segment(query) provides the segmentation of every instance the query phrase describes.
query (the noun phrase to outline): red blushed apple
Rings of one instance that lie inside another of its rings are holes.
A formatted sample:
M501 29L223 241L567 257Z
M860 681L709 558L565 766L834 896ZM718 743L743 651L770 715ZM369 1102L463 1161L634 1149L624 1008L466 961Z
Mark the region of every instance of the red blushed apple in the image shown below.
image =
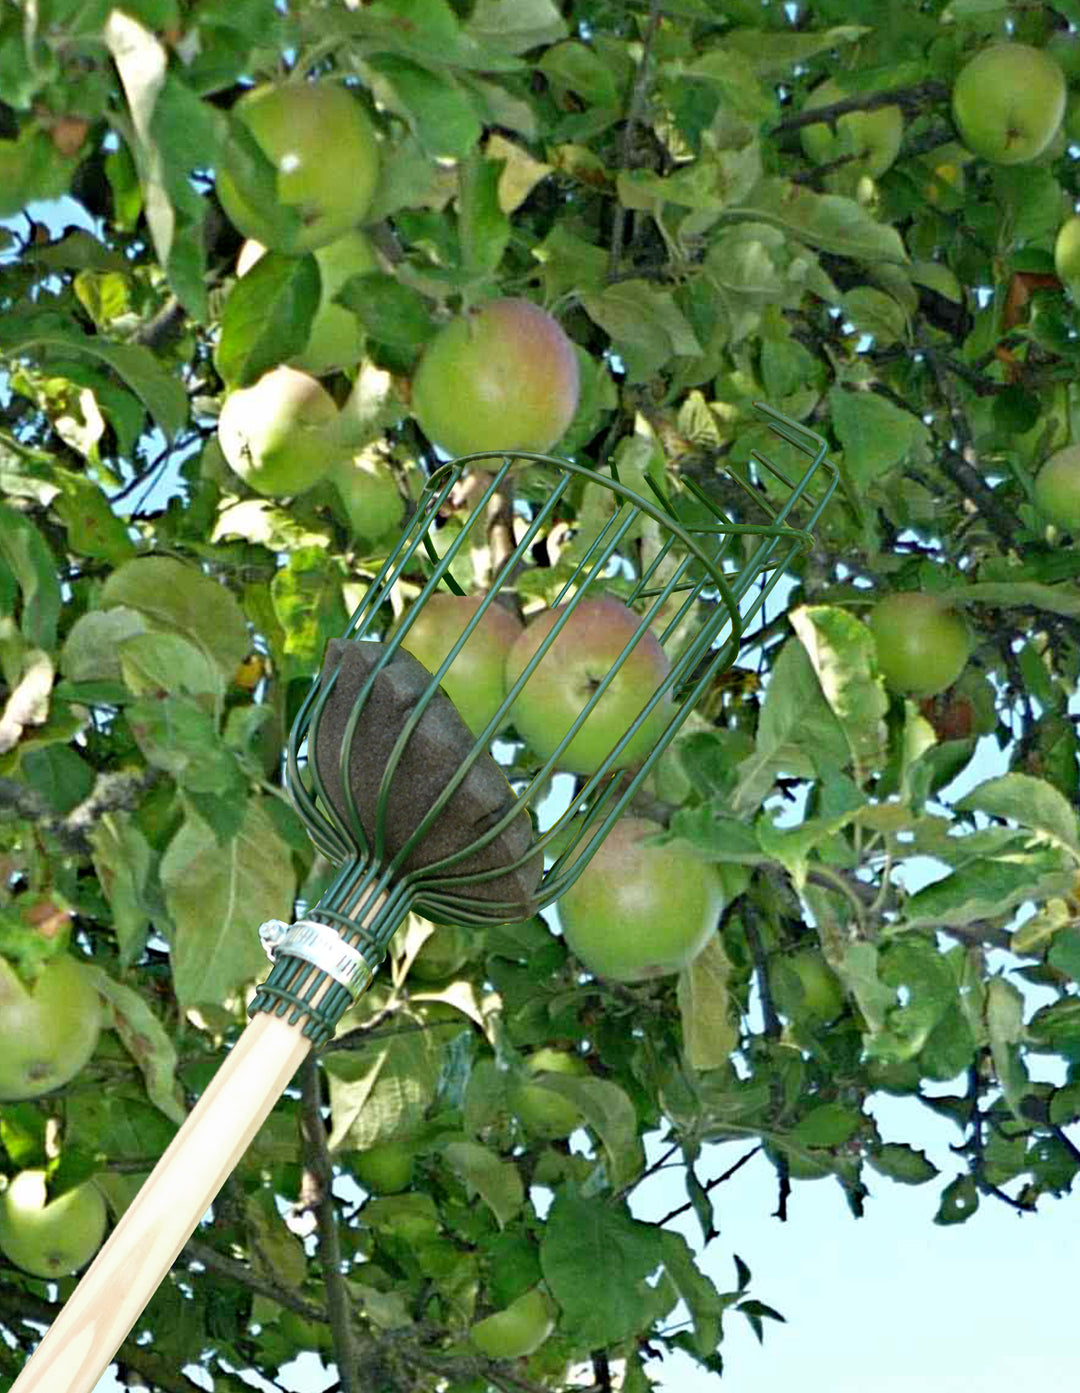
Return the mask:
M514 614L495 601L491 605L440 683L475 737L480 736L506 695L506 663L509 652L524 629ZM461 596L437 592L426 602L402 641L402 646L435 674L486 597L482 595ZM390 638L405 618L391 630Z
M589 972L617 981L635 982L679 972L697 956L715 931L723 904L722 886L716 868L699 858L686 845L647 846L644 840L662 831L661 825L645 818L623 817L614 826L572 886L559 898L558 909L566 944ZM579 849L584 851L588 845L587 837Z
M510 720L541 760L548 760L640 626L640 616L614 597L584 598L528 680L511 708ZM559 770L592 775L637 718L670 669L670 663L655 635L648 629L640 637L611 684L557 762ZM510 649L506 666L507 691L512 687L566 608L562 607L536 616ZM667 693L616 759L614 768L639 765L651 752L673 715L673 705Z
M412 382L412 409L427 438L452 456L498 450L548 451L563 436L577 409L579 386L578 363L574 347L555 319L529 300L504 297L487 302L446 325L427 346Z

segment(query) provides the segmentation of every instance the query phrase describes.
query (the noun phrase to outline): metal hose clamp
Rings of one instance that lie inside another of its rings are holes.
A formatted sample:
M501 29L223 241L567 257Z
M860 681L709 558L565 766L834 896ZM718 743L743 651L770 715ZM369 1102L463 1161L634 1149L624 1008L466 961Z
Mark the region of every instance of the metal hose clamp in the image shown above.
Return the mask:
M354 1001L370 986L374 976L372 969L359 951L345 942L337 931L327 925L313 920L301 919L290 925L278 920L268 920L259 927L259 937L271 962L284 955L302 959L325 973L343 986Z

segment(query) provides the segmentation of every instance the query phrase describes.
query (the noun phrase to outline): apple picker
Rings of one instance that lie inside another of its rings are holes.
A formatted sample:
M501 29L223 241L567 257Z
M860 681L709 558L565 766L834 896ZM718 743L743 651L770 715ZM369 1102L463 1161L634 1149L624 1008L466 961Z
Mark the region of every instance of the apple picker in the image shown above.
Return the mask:
M340 638L331 642L290 734L287 756L288 791L315 844L339 869L318 903L291 926L273 920L258 929L273 965L249 1007L251 1021L85 1274L14 1385L13 1393L90 1393L307 1053L329 1041L344 1011L369 987L395 930L412 909L437 923L476 926L520 920L555 900L575 881L710 684L738 655L743 631L795 554L813 544L809 531L786 520L801 499L813 527L838 482L821 437L761 403L756 405L777 435L813 458L797 484L758 454L748 481L731 472L752 502L751 521L732 521L689 480L684 481L714 521L685 527L662 490L649 480L655 501L636 494L611 475L541 454L491 452L463 457L440 467L429 479L415 515ZM489 741L583 597L602 593L601 576L633 523L645 514L659 529L656 556L618 597L640 617L640 625L562 739L525 787L514 790L488 750ZM532 547L574 478L614 493L618 506L550 607L566 606L476 739L439 684L499 591L534 562ZM450 569L464 546L484 546L487 505L513 469L551 474L550 491L441 666L433 673L400 647L409 619L384 643L369 635L405 567L431 572L410 614L419 612L441 582L460 595ZM638 643L658 640L666 652L665 672L655 691L642 693L641 712L549 830L539 836L531 809L563 754ZM497 471L440 559L429 535L452 491L470 464ZM624 752L661 702L671 717L645 760ZM751 558L738 567L725 555L740 533L759 539ZM544 851L558 837L558 853L546 871Z

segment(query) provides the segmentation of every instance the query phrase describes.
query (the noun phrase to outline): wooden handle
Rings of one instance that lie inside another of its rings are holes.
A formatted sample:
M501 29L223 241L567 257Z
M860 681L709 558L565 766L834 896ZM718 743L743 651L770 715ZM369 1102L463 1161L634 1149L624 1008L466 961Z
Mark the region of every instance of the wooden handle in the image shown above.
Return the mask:
M122 1343L310 1049L312 1043L300 1033L304 1018L294 1027L284 1018L261 1012L254 1016L84 1275L13 1386L11 1393L92 1393ZM328 979L313 1005L332 984ZM373 915L386 898L381 895Z

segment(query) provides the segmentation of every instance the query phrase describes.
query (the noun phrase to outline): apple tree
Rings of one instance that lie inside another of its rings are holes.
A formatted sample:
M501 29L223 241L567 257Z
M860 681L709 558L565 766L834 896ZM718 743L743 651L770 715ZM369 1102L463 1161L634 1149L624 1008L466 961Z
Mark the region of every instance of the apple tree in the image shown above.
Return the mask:
M240 1389L310 1351L335 1367L342 1389L437 1393L650 1386L668 1353L720 1372L725 1327L778 1319L747 1255L724 1252L715 1214L726 1175L750 1155L774 1170L779 1218L795 1212L802 1180L828 1178L858 1217L892 1183L930 1186L941 1225L969 1221L991 1203L1042 1216L1072 1190L1080 1160L1080 838L1076 692L1080 668L1080 311L1076 283L1080 49L1074 0L1019 6L670 0L38 0L0 12L0 1170L0 1379L16 1373L242 1031L253 987L267 972L256 926L310 909L334 875L287 799L281 751L330 638L339 637L445 452L534 446L664 493L683 520L705 520L693 483L735 524L766 527L803 476L807 458L770 433L752 407L761 399L825 437L840 483L813 535L645 787L562 930L556 913L472 933L408 919L375 983L283 1096L116 1356L124 1387ZM480 730L498 706L507 653L527 651L613 507L608 490L576 484L510 585L460 687ZM612 619L545 675L500 736L510 777L530 778L566 704L622 646ZM456 577L483 595L551 480L537 467L510 476ZM956 1125L949 1169L879 1132L872 1105L882 1093L907 1097ZM679 1170L700 1244L630 1208L658 1166ZM597 611L615 613L663 540L646 522L628 531ZM657 868L636 902L634 942L618 940L619 894L635 869ZM449 535L491 476L465 477L439 522ZM426 577L418 560L383 631L404 621ZM415 644L445 657L455 633L416 619ZM748 565L754 536L725 538L724 565ZM593 758L585 738L564 778L582 782Z

